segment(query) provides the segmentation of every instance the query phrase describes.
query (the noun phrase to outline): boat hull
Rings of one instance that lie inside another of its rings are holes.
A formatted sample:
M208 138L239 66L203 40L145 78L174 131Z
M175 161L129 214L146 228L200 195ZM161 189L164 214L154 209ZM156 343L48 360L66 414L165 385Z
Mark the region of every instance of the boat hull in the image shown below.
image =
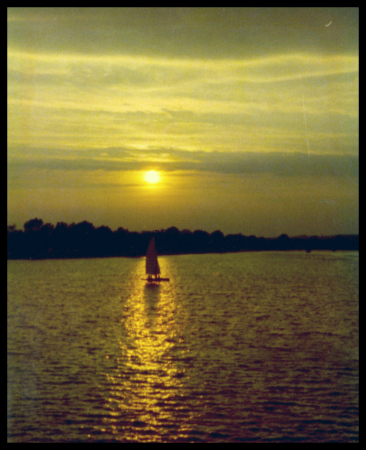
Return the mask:
M153 278L152 279L146 278L148 279L143 279L143 280L148 282L149 283L157 283L162 282L166 281L164 282L168 282L171 280L168 278L155 278L157 279Z

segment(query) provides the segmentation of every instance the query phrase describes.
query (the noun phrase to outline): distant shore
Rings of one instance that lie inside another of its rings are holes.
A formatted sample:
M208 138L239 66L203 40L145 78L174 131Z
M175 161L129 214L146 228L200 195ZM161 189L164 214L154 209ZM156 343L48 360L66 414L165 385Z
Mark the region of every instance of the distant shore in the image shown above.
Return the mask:
M159 255L195 254L210 253L223 253L253 251L286 251L297 250L309 252L316 250L359 250L359 235L313 236L288 237L285 233L275 238L257 237L253 235L231 234L225 235L219 230L209 233L202 230L179 230L175 227L171 227L165 230L131 232L121 227L114 231L105 226L96 228L92 223L85 221L78 223L67 224L59 221L56 226L49 223L43 223L42 219L34 218L25 223L22 231L13 226L8 226L7 241L7 259L50 259L73 258L114 257L122 256L127 257L144 256L151 237L155 237L156 245Z

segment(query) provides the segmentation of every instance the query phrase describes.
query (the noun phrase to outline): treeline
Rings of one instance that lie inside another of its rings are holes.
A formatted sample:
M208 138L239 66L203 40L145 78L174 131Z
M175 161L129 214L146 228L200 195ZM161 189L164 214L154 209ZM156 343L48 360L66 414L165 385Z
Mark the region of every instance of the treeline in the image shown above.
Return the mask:
M310 251L315 250L358 250L359 242L359 235L340 235L329 237L305 236L289 238L285 233L276 238L267 238L237 234L229 234L225 236L222 232L218 230L211 233L201 230L192 231L188 230L181 231L174 227L163 230L132 232L120 227L115 232L106 226L95 227L92 223L85 221L78 223L67 224L59 221L56 226L49 223L43 223L42 219L35 218L25 222L23 230L17 229L15 225L8 227L7 255L9 259L79 258L125 256L133 257L145 255L149 241L154 235L158 253L162 255L175 254L235 252L241 251L296 250Z

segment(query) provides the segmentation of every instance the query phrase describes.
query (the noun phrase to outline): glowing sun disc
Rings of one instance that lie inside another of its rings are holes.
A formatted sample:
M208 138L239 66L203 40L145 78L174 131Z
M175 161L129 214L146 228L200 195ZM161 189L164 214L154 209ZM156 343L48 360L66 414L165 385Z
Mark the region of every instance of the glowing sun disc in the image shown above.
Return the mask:
M155 184L159 182L160 180L160 175L157 171L153 170L151 170L144 173L144 179L147 183L151 184Z

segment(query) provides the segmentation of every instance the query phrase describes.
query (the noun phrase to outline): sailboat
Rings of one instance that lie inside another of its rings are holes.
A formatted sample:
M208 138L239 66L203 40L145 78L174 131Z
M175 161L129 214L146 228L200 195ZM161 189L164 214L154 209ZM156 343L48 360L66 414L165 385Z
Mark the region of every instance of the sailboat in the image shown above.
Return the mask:
M155 244L155 238L153 237L150 242L147 250L146 257L146 273L149 277L145 280L151 283L165 281L169 281L169 278L160 278L160 269Z

